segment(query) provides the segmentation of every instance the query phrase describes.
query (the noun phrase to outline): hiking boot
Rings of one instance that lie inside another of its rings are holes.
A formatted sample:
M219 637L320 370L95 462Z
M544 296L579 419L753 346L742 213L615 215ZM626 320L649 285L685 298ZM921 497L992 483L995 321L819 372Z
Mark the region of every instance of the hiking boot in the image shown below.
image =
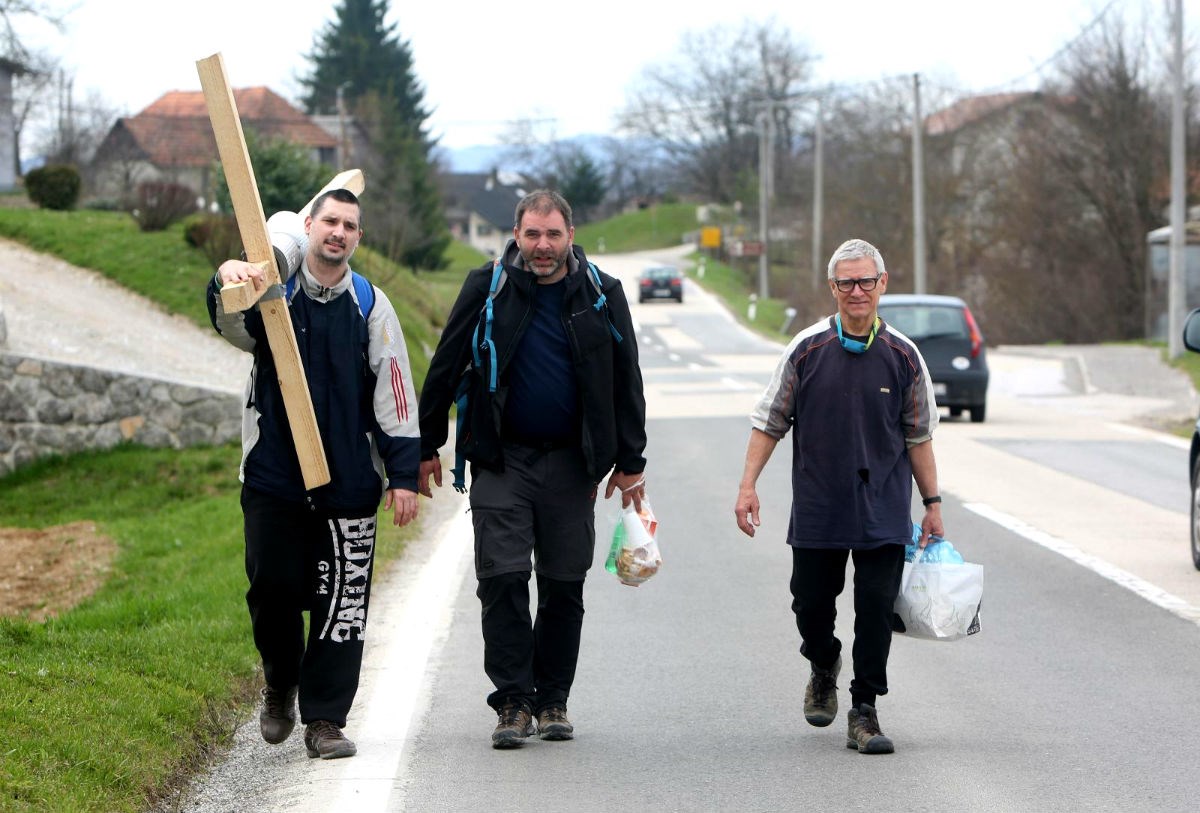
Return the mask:
M502 749L518 747L523 744L523 740L536 733L536 729L530 709L523 704L511 701L504 704L498 711L498 721L492 735L492 744L494 748Z
M541 710L537 715L537 726L540 739L553 741L564 740L569 740L573 738L573 726L568 719L566 707L561 705L552 705Z
M892 740L883 734L880 728L876 708L864 702L857 710L852 708L848 713L848 723L847 748L857 749L861 754L887 754L895 752Z
M290 736L296 721L296 703L298 687L294 686L286 689L278 689L265 685L261 692L263 703L259 717L261 735L266 742L272 744L282 743Z
M826 670L813 665L810 680L805 691L804 712L806 721L811 725L818 727L825 727L830 725L836 717L838 708L836 680L841 669L841 660L840 655L833 665Z
M357 751L355 743L345 737L340 727L329 721L318 720L307 724L304 737L307 753L310 758L333 759L354 756Z

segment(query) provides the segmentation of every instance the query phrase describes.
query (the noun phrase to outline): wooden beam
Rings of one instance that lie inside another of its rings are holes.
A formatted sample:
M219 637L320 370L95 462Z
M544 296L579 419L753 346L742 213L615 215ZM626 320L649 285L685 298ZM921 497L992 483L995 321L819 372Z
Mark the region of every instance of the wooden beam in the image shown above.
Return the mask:
M280 278L242 128L221 54L217 53L196 63L244 249L249 262L265 264L265 280L269 286L278 286ZM259 304L282 395L306 490L326 484L331 480L287 304L283 297L277 296Z
M220 292L223 310L228 313L247 310L255 304L267 290L266 286L256 291L250 282L224 284ZM328 182L298 213L301 219L306 218L317 198L324 193L333 189L346 189L359 196L365 188L365 179L361 170L352 169L341 172Z

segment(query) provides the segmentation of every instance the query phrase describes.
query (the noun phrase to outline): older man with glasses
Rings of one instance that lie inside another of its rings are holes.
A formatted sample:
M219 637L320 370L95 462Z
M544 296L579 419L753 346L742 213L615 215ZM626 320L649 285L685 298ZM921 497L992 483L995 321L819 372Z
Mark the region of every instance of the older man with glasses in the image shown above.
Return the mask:
M920 544L944 533L931 435L939 420L933 390L924 360L911 340L888 327L877 315L878 298L886 290L888 277L882 256L869 242L852 238L837 248L828 263L828 278L838 311L800 332L789 343L751 417L752 428L735 509L738 527L751 538L760 523L756 482L778 442L792 429L792 508L786 540L792 549L793 565L790 585L803 656L811 663L804 704L805 720L818 728L830 725L837 715L837 680L841 667L841 642L835 635L836 600L844 587L847 558L854 562L854 617L853 666L846 746L865 754L893 753L893 741L881 732L875 701L888 691L886 668L891 642L893 608L903 569L905 545L913 539L910 509L914 478L924 502Z

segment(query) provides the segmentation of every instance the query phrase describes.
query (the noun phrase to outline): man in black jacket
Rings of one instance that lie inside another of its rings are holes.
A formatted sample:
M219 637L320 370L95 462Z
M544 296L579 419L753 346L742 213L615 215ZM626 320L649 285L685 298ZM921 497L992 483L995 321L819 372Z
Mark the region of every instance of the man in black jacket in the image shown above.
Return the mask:
M571 206L556 192L538 190L523 198L516 208L514 235L499 259L469 273L439 341L420 400L421 455L419 492L431 497L429 477L440 487L443 473L437 451L447 439L449 410L465 370L470 388L470 402L456 446L471 463L470 503L474 526L477 594L481 601L485 670L495 687L486 700L499 716L491 741L496 748L513 748L535 733L550 741L574 736L566 705L576 669L583 614L583 584L595 550L594 509L598 483L611 470L604 497L620 489L623 504L639 506L644 495L645 402L630 311L619 281L590 267L582 249L574 244ZM532 571L537 573L537 615L531 620L529 584Z

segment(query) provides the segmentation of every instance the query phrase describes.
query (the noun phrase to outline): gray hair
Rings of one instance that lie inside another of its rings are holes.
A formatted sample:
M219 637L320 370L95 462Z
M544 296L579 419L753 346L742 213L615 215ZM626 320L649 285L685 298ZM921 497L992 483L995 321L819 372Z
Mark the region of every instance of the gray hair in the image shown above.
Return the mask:
M573 225L571 207L562 195L555 191L544 189L540 189L529 193L523 197L516 207L514 225L519 228L524 215L527 211L532 211L538 214L546 215L556 210L562 214L566 226L569 230Z
M843 242L833 253L828 264L828 279L835 279L835 267L839 261L867 258L873 260L879 276L886 273L884 261L878 249L864 240L855 238Z

